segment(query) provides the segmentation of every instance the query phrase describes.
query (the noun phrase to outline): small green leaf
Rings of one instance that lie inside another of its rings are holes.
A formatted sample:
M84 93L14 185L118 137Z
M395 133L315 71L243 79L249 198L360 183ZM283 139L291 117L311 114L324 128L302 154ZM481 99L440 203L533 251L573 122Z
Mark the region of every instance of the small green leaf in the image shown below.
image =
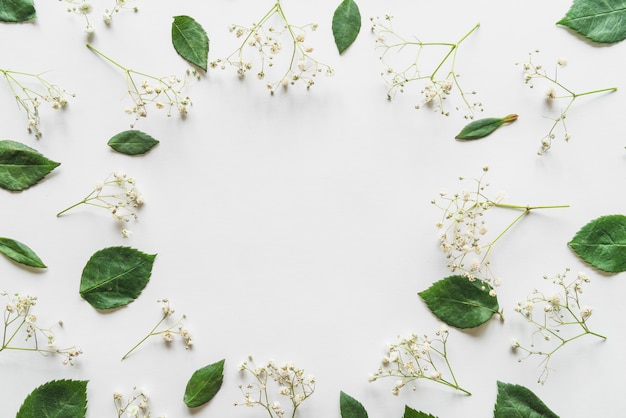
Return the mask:
M423 412L415 410L407 406L405 406L405 411L403 417L404 418L437 418L431 414L427 414Z
M86 389L88 381L68 380L54 380L46 383L38 387L27 396L17 413L16 418L40 418L44 417L83 418L86 416L87 404L87 393Z
M138 130L129 130L118 133L108 141L108 145L116 151L128 155L135 155L144 154L151 150L151 149L160 142L147 134Z
M358 401L342 391L340 393L340 404L341 418L368 418L368 414L362 404Z
M445 278L433 284L430 288L418 293L435 316L447 324L459 328L474 328L486 322L495 314L499 312L498 298L489 294L491 287L479 280L472 282L467 278L460 275Z
M197 370L193 373L186 386L184 397L184 403L190 408L198 407L210 401L217 393L220 389L223 381L223 372L225 359Z
M0 238L0 253L2 253L15 262L36 268L46 268L46 265L42 261L35 253L34 251L24 244L18 241L8 238Z
M614 43L626 39L626 26L624 23L626 20L626 0L606 0L602 1L592 0L574 0L571 7L563 18L556 23L565 26L569 28L592 41L600 43Z
M0 0L0 21L9 22L24 22L36 18L36 11L32 0Z
M523 386L505 383L497 381L498 393L496 403L494 409L494 418L508 418L512 417L527 418L560 418L556 414L549 409L532 391Z
M188 16L175 16L172 25L172 42L175 49L182 58L206 71L208 58L209 44L209 39L203 27L192 18Z
M596 268L606 272L615 273L626 271L626 216L622 215L606 215L591 221L584 226L579 230L568 244L571 249L582 259Z
M473 121L466 125L455 138L461 140L473 140L485 137L492 133L505 123L509 123L515 121L519 116L515 114L510 114L502 118L486 118Z
M337 8L334 13L332 21L332 29L336 45L340 54L344 52L355 40L357 37L361 27L361 16L357 5L354 0L343 0Z
M0 140L0 188L12 191L19 191L24 190L32 186L38 182L53 170L61 164L50 160L37 151L21 143L9 140Z
M136 299L148 283L156 254L150 255L129 247L109 247L98 251L91 256L83 270L80 285L80 295L96 309L112 309L126 305Z

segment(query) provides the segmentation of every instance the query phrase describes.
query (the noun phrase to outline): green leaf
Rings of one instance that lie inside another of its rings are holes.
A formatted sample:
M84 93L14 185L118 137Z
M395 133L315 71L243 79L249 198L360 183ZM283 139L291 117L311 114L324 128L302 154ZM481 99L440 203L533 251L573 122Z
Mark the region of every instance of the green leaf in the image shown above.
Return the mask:
M40 418L44 417L83 418L86 416L87 401L87 394L86 389L88 381L68 380L55 380L46 383L38 387L27 396L17 413L16 418Z
M0 237L0 253L2 253L9 258L18 263L37 268L46 268L46 265L42 261L35 253L34 251L24 244L18 241L8 238L4 238Z
M591 221L584 226L579 230L568 244L571 249L582 259L596 268L603 271L614 273L626 271L626 216L622 215L606 215Z
M172 40L174 48L182 58L206 71L208 58L209 44L209 39L203 27L192 18L188 16L175 16L172 25Z
M473 121L466 125L455 138L461 140L473 140L485 137L492 133L505 123L514 122L519 116L515 114L510 114L502 118L487 118Z
M404 418L437 418L431 414L427 414L423 412L415 410L407 406L405 406L405 411L403 417Z
M108 145L116 151L128 155L135 155L144 154L151 150L151 149L160 142L147 134L138 130L126 130L115 135L108 141Z
M21 143L9 140L0 140L0 188L12 191L19 191L24 190L32 186L38 182L54 169L61 164L50 160L37 151Z
M129 247L110 247L100 250L93 254L83 269L80 286L80 295L96 309L111 309L127 305L137 298L148 283L156 254L150 255Z
M7 22L21 22L30 20L36 18L36 11L32 0L0 0L0 21Z
M342 391L340 393L340 409L342 418L368 418L368 415L365 409L361 403L347 394Z
M184 395L184 403L190 408L198 407L210 401L217 393L220 389L223 381L223 370L225 359L209 365L195 371L187 383Z
M336 45L341 55L355 40L357 37L361 27L361 16L357 5L354 0L343 0L337 8L334 13L332 21L332 29Z
M494 418L509 418L513 417L526 418L560 418L556 414L549 409L532 391L523 386L505 383L497 381L498 393L496 403L494 409Z
M418 293L435 316L447 324L462 329L476 327L486 322L499 311L498 298L489 294L490 286L478 280L473 282L463 276L457 275L445 278L433 284L430 288Z
M587 38L592 41L600 43L614 43L626 39L626 26L624 23L626 20L626 0L605 0L601 1L593 0L574 0L571 7L563 18L556 23L565 26Z

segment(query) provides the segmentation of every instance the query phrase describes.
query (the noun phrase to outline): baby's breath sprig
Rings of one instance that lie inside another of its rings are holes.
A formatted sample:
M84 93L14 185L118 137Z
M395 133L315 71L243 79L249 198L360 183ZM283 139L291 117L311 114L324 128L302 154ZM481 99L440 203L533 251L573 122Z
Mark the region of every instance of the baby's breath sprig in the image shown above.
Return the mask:
M394 395L398 395L401 389L410 383L420 379L426 379L458 390L468 395L472 394L460 386L452 370L448 357L447 346L447 340L449 336L449 331L446 325L442 325L435 338L430 338L426 335L420 336L414 333L404 338L399 337L399 342L389 345L382 360L382 366L368 378L370 382L389 377L398 379L391 390ZM416 385L412 385L412 390L417 390Z
M151 414L149 402L149 398L144 390L133 387L131 395L124 399L124 395L119 392L113 392L113 399L117 415L118 418L122 418L124 416L130 418L150 418Z
M477 91L467 91L463 89L459 81L460 75L455 69L457 54L460 45L475 31L480 27L479 22L473 27L455 43L443 42L424 42L416 37L406 38L398 34L392 27L392 16L387 15L383 18L370 18L372 25L371 30L377 36L375 42L377 47L383 51L379 58L385 68L381 75L389 87L387 94L387 99L392 100L398 92L404 92L408 84L417 84L421 86L420 94L424 105L431 107L447 117L451 113L444 108L444 102L449 97L453 90L457 92L463 104L455 107L457 111L462 109L467 112L464 118L473 120L475 111L483 111L482 103L470 100L469 96L475 95ZM444 51L443 58L431 69L425 70L421 63L423 54L425 49L434 50L439 49ZM415 105L418 110L422 105Z
M96 32L94 27L89 19L89 16L93 10L93 7L91 2L87 0L59 0L69 4L67 12L81 16L85 19L85 31L88 36L91 36ZM138 12L138 7L129 5L134 0L115 0L113 7L105 9L102 15L103 22L107 25L110 25L115 14L125 10L128 11Z
M579 273L574 281L566 282L566 275L570 271L568 267L564 273L558 274L554 277L543 276L545 280L549 280L560 289L554 294L546 294L536 289L529 295L525 301L518 302L514 310L519 313L537 329L532 333L530 347L523 346L516 338L511 343L513 349L525 352L525 356L519 360L520 362L529 357L534 355L544 357L540 363L544 367L537 382L544 384L551 370L549 363L555 353L568 343L586 335L592 335L606 341L606 337L590 330L588 326L588 320L592 313L592 308L582 303L580 298L584 285L591 281L584 273ZM537 348L534 340L537 335L547 347L545 350ZM540 309L535 309L538 305Z
M566 66L568 61L564 58L559 58L556 62L554 71L554 75L549 75L543 65L533 62L533 54L539 53L539 49L528 54L528 60L522 64L524 82L531 88L535 87L534 81L539 79L547 82L550 85L545 94L545 99L551 107L556 100L562 99L567 104L560 109L558 116L555 118L548 118L553 122L547 134L541 140L541 146L538 155L542 155L550 149L552 145L552 140L556 138L556 131L559 126L563 129L563 137L566 142L571 138L566 125L565 120L568 112L576 99L582 96L605 92L612 92L617 90L617 87L605 88L578 93L570 89L561 83L558 78L558 69ZM518 61L515 65L521 65Z
M8 301L4 307L3 320L2 344L0 347L0 352L5 350L26 351L37 352L43 355L60 355L63 359L63 365L73 365L76 357L82 354L82 350L75 346L67 348L56 348L55 335L51 328L41 328L36 324L38 317L33 311L33 307L37 304L37 296L23 295L16 293L11 297L7 292L1 291L0 296L5 297ZM14 344L16 337L21 334L25 334L24 341L33 341L35 345L28 347ZM44 346L40 340L44 340L46 346ZM62 327L62 321L57 322Z
M315 59L311 54L314 50L312 46L306 42L307 32L316 30L318 25L314 23L298 26L290 24L281 5L280 0L276 0L275 4L268 10L258 22L249 27L234 24L229 27L230 31L235 33L236 37L242 39L241 45L227 57L218 59L210 63L211 67L225 69L227 65L236 68L237 74L241 77L254 68L259 79L267 81L266 86L272 95L279 86L285 88L298 82L304 83L307 89L314 85L316 76L322 72L328 75L332 75L334 71L330 66ZM287 51L287 65L284 70L274 68L278 62L279 54L286 45ZM253 63L254 57L249 58L246 52L248 46L258 52L259 68ZM277 25L272 25L275 20Z
M161 336L166 344L171 343L177 334L181 337L186 349L190 349L193 345L193 341L190 333L188 329L184 327L184 321L187 317L183 314L175 324L159 329L159 327L173 315L175 311L171 307L168 299L165 298L156 302L162 303L161 309L162 317L146 336L144 337L127 352L121 359L124 360L136 349L149 338L153 336Z
M253 382L238 386L244 397L243 402L236 402L234 406L247 406L252 407L258 405L265 409L271 418L284 418L286 413L283 404L274 398L274 393L270 390L275 388L279 396L286 397L291 405L291 418L295 417L299 406L314 393L316 381L314 376L305 374L303 369L298 369L290 362L278 366L274 361L270 360L263 366L257 367L253 359L250 355L247 360L240 365L240 372L253 376Z

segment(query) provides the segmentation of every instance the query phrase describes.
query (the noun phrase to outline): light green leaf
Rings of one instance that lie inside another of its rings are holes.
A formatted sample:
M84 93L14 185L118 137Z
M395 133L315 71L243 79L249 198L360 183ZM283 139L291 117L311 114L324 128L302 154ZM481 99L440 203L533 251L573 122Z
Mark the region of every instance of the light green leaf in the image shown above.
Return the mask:
M403 417L404 418L437 418L431 414L427 414L420 411L415 410L407 406L405 406L405 411Z
M361 27L361 16L357 5L354 0L343 0L337 8L334 13L332 21L332 29L336 45L341 55L355 40L357 37Z
M505 383L497 381L498 393L496 403L494 409L494 418L509 418L513 417L522 418L560 418L556 414L549 409L532 391L523 386Z
M32 186L38 182L53 170L61 164L50 160L37 151L19 142L8 140L0 140L0 188L12 191L19 191L24 190Z
M96 309L112 309L126 305L136 299L148 283L156 254L150 255L129 247L110 247L100 250L93 254L83 269L80 286L80 295Z
M565 26L571 29L592 41L600 43L614 43L626 39L626 0L605 0L601 1L593 0L574 0L571 7L563 18L556 23Z
M172 40L174 48L182 58L206 71L208 58L209 44L209 39L203 27L192 18L188 16L175 16L172 25Z
M596 268L603 271L614 273L626 271L626 216L622 215L606 215L591 221L584 226L579 230L568 244L571 249L582 259Z
M461 140L474 140L488 136L504 124L512 122L518 118L518 114L510 114L502 118L486 118L473 121L466 125L455 138Z
M118 133L108 141L108 145L116 151L128 155L135 155L144 154L151 150L159 141L147 134L138 130L129 130Z
M7 22L24 22L36 18L36 11L32 0L0 0L0 21Z
M36 268L46 268L46 265L42 261L35 253L34 251L24 244L18 241L8 238L4 238L0 237L0 253L2 253L15 262Z
M476 327L486 322L495 314L499 312L498 298L489 294L491 287L478 280L473 282L461 275L456 275L445 278L435 283L429 288L419 293L420 296L434 315L447 324L462 329Z
M368 414L362 404L358 401L342 391L340 393L340 404L341 418L368 418Z
M38 387L27 396L17 413L16 418L40 418L44 417L75 418L83 418L86 416L87 404L87 393L86 389L88 381L68 380L55 380L46 383Z
M184 403L190 408L198 407L210 401L217 393L220 389L223 381L223 372L225 359L197 370L193 373L186 386L184 397Z

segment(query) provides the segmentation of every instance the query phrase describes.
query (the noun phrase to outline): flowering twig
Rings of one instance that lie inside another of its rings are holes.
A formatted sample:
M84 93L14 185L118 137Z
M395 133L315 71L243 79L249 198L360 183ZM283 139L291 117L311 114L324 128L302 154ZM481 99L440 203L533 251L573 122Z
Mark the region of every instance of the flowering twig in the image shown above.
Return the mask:
M64 1L70 5L67 10L69 12L81 16L85 19L85 31L88 36L91 36L96 32L89 18L89 14L93 11L93 7L90 1L86 0L58 0L60 1ZM105 9L102 15L103 22L107 25L111 24L114 15L124 10L136 12L139 10L137 6L130 6L127 4L132 2L132 0L114 0L114 7Z
M119 392L113 392L113 399L117 415L118 418L122 418L124 415L129 418L150 418L151 414L148 397L144 390L138 389L137 387L133 387L131 395L125 400L123 394Z

